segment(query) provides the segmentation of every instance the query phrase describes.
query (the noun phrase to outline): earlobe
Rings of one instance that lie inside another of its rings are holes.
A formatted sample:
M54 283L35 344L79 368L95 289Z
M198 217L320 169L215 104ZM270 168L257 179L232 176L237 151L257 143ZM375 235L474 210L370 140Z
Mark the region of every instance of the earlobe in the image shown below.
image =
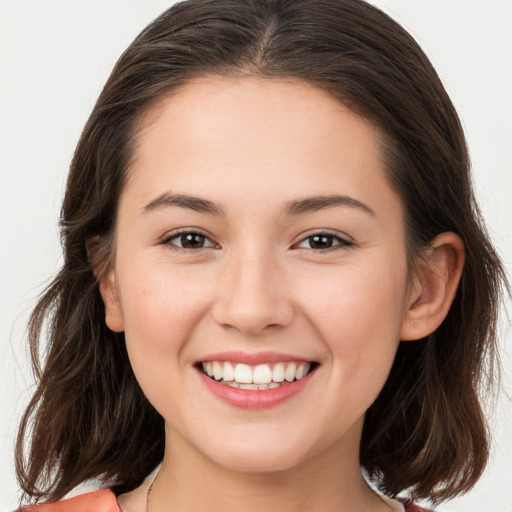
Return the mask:
M101 277L99 281L99 290L105 306L105 321L110 330L117 332L122 332L124 329L124 323L121 305L119 298L119 293L116 281L115 272L111 269Z
M115 332L122 332L124 329L124 324L115 271L113 269L113 233L102 236L98 235L90 237L86 241L86 245L87 257L93 274L98 281L99 289L105 308L105 322L110 329Z
M452 232L446 232L438 236L433 243L425 252L424 257L419 265L410 287L410 292L401 330L401 341L416 340L426 337L437 329L448 313L456 293L464 263L464 244L458 235Z

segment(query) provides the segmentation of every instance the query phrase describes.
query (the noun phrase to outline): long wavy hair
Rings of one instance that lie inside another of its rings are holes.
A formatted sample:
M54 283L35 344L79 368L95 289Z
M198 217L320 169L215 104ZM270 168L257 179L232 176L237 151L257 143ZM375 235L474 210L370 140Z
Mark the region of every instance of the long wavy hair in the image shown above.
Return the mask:
M469 157L460 120L431 63L411 36L386 14L362 0L189 0L175 4L143 30L118 60L83 130L72 161L61 216L61 233L64 256L63 267L43 294L31 317L28 334L38 386L21 422L17 446L17 475L25 497L37 501L58 499L83 481L99 476L119 493L136 488L162 459L164 448L164 421L145 398L131 370L123 334L111 332L104 323L104 308L93 267L101 274L111 263L117 205L131 160L141 116L174 89L194 77L209 75L299 79L323 89L379 127L384 142L386 173L405 206L408 249L411 257L445 231L457 232L465 246L465 264L459 288L447 318L433 334L416 342L401 342L388 381L366 415L360 450L361 465L387 495L408 491L415 497L441 501L471 489L487 462L489 441L479 393L491 375L495 356L497 316L506 275L488 236L472 192Z

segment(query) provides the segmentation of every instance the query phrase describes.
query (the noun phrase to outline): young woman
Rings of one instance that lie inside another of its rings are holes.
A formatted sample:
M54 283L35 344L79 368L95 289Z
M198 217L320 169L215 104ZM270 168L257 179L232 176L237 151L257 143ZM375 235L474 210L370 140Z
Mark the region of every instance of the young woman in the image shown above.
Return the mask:
M412 38L388 16L361 0L190 0L175 5L144 30L119 59L87 123L74 155L62 211L64 267L41 299L32 317L30 336L34 354L38 354L41 329L49 322L49 344L40 371L40 384L24 417L19 435L18 476L27 497L47 503L34 510L142 511L251 510L365 511L418 510L409 500L394 499L400 494L439 502L471 489L485 466L489 446L478 394L488 355L494 351L496 318L505 272L482 226L470 185L469 160L459 119L432 66ZM104 490L57 502L80 483L94 477L104 480ZM362 469L383 493L377 493L366 482ZM31 444L23 449L30 428Z

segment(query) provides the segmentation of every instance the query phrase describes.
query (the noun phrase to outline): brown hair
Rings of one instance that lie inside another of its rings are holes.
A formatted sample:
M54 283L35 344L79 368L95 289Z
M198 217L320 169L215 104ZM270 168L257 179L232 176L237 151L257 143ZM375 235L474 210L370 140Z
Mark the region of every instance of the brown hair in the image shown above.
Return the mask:
M23 491L35 500L58 499L82 481L100 476L120 492L135 488L162 459L164 446L163 420L145 398L131 370L122 334L111 332L104 323L104 308L92 268L109 265L117 204L132 154L138 123L143 112L190 78L203 75L282 77L303 80L324 89L378 126L384 137L389 179L404 201L410 252L429 245L441 232L454 231L464 242L466 260L458 292L444 324L426 339L401 344L387 383L366 415L360 452L362 465L384 492L393 495L407 490L417 497L440 501L471 489L483 470L488 456L488 437L479 397L483 379L490 373L495 353L497 315L506 275L486 233L471 189L469 160L461 123L432 65L411 36L386 14L362 0L190 0L176 4L149 25L120 57L97 102L81 136L71 166L62 212L63 267L41 298L30 319L29 336L38 386L21 423L17 448L17 473ZM47 331L47 341L42 349L41 332ZM30 430L32 442L24 448Z

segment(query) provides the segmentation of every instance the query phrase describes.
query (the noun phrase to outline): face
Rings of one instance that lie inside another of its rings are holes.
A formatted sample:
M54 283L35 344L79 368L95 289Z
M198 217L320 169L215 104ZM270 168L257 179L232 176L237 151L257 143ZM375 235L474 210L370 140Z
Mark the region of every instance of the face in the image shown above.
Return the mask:
M146 396L165 419L168 442L183 445L220 466L243 471L266 471L291 468L328 452L356 456L364 415L383 386L393 362L408 301L408 290L403 208L384 173L378 133L372 125L321 90L300 82L256 79L203 78L188 83L148 113L142 121L132 167L118 207L115 265L101 283L109 327L124 331L132 368Z

